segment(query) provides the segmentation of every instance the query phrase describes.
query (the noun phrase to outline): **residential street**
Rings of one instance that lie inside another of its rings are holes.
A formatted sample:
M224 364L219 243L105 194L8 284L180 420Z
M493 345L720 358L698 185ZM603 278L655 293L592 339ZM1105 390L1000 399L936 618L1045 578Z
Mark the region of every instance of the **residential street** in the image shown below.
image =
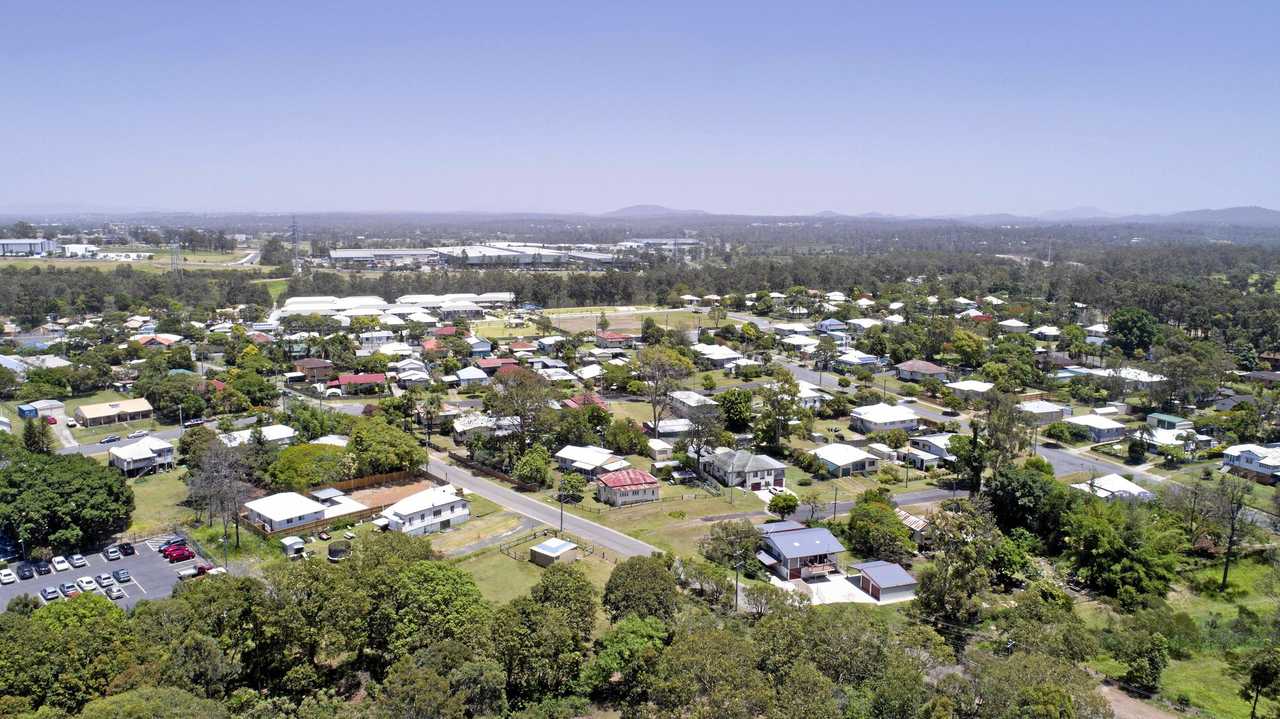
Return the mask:
M443 478L450 483L476 493L514 512L533 519L552 527L560 527L559 508L500 485L488 479L476 476L464 468L449 465L432 456L428 462L428 470L435 476ZM660 550L654 547L607 527L566 512L564 516L564 527L566 532L596 545L600 549L623 558L648 555Z

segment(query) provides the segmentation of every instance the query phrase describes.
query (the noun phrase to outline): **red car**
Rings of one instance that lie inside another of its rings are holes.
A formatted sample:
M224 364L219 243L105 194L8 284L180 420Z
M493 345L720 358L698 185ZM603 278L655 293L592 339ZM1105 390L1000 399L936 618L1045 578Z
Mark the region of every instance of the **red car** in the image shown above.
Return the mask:
M50 425L56 425L57 421L56 417L52 416L46 416L45 419L46 423Z
M191 552L190 548L185 545L175 545L160 551L161 555L167 558L176 553L183 552Z
M192 559L196 556L190 549L184 546L172 552L165 554L171 564Z

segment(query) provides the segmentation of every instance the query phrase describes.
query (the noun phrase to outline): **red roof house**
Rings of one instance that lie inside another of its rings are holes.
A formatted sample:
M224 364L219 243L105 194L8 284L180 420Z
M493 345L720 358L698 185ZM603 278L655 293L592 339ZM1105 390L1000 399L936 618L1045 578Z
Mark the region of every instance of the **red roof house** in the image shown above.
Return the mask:
M659 498L659 482L654 476L642 470L630 468L607 473L599 477L597 489L597 497L601 502L616 506L623 506L636 503L655 501Z

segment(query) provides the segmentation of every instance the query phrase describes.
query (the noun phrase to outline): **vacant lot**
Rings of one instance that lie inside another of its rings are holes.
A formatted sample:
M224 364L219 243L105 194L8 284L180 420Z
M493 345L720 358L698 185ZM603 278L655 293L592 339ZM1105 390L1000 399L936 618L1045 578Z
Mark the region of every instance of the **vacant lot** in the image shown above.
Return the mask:
M126 535L134 537L145 537L174 531L183 523L193 519L193 512L179 505L187 499L188 489L181 477L186 473L184 468L135 478L129 482L135 496L135 509Z

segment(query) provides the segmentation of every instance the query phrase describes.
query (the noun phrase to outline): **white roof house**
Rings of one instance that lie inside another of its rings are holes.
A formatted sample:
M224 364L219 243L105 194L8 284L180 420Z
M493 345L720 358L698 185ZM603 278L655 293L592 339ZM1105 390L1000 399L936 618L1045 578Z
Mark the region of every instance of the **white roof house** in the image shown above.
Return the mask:
M910 407L878 403L853 409L851 413L853 424L857 430L865 433L869 432L886 431L894 429L913 430L918 422L918 415Z
M1029 326L1028 324L1015 318L1010 318L997 323L997 326L1008 332L1019 333L1025 332Z
M453 527L466 521L470 518L468 503L450 484L426 489L403 498L380 513L386 520L389 529L413 535L425 534Z
M958 394L984 394L989 391L994 387L993 383L970 379L967 379L945 384L947 388Z
M809 336L794 334L780 340L781 343L797 350L803 352L815 347L819 344L819 340Z
M872 327L878 326L882 324L880 320L869 318L854 318L845 323L851 327L858 327L860 332L864 332Z
M282 492L248 502L244 505L251 519L266 525L269 531L277 531L294 526L324 519L326 505L295 492Z
M1102 415L1096 413L1067 417L1064 421L1068 423L1100 431L1124 431L1125 425L1121 423Z
M1060 329L1054 326L1046 325L1042 325L1033 329L1031 332L1034 336L1044 339L1050 339L1059 337L1061 333Z
M1121 499L1128 499L1149 500L1155 497L1153 493L1137 484L1117 474L1112 473L1091 480L1071 485L1075 489L1091 493L1106 500Z
M876 364L879 360L874 356L854 349L844 353L835 359L835 363L839 365L850 366L858 366L863 365Z
M834 443L824 445L811 450L810 453L822 460L834 466L841 467L869 460L877 459L877 457L861 449L847 444Z
M742 358L742 355L736 351L726 346L717 344L695 344L690 348L705 360L716 365L722 366Z
M630 466L628 462L614 454L610 450L596 446L586 446L566 445L554 455L561 468L567 471L573 470L591 474L602 471L616 471Z
M260 428L265 441L270 444L288 444L296 435L296 431L287 425L275 424ZM219 435L219 439L228 447L235 447L243 445L251 441L254 429L252 428L227 433Z
M983 301L993 306L999 306L1005 304L1005 301L1000 298L993 295L989 295L982 297Z

